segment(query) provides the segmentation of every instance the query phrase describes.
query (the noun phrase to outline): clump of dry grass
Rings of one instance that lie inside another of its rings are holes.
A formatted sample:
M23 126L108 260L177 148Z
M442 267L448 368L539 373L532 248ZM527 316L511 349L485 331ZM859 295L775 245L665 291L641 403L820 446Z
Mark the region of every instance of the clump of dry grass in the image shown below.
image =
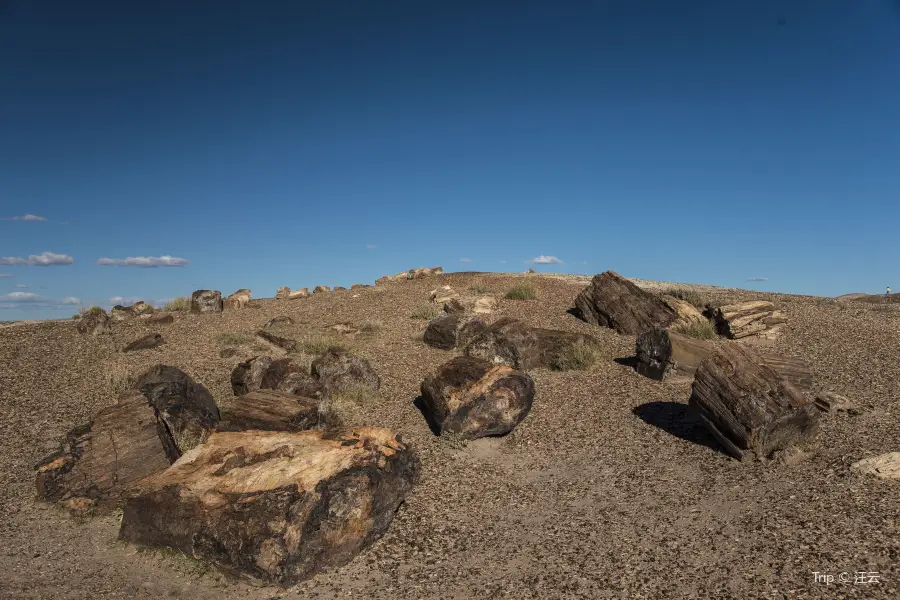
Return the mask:
M327 394L319 403L318 411L319 415L319 426L326 429L347 426L354 426L366 424L369 405L372 399L378 395L378 391L368 386L360 385Z
M663 294L685 301L702 311L710 304L710 300L705 296L699 292L693 289L681 287L669 287L662 291Z
M581 340L579 340L562 350L552 361L551 367L556 370L585 370L589 369L599 362L604 356L597 345Z
M411 317L415 319L430 320L438 316L442 312L441 308L434 304L426 304L428 305L423 305L417 308L412 312Z
M484 294L489 291L486 285L485 285L480 281L476 281L469 287L469 291L474 294Z
M125 367L115 364L106 367L105 372L106 381L107 385L114 395L118 396L127 390L134 389L137 382L137 377Z
M300 342L305 351L316 356L322 355L332 348L343 350L347 350L347 345L331 337L323 336L310 336L305 338Z
M526 280L518 283L507 291L504 297L510 300L533 300L537 298L537 290L532 282Z
M219 342L225 345L232 346L242 345L250 343L252 341L251 337L245 334L232 332L225 332L218 335Z
M181 431L172 436L180 452L183 454L199 445L203 440L202 435L186 430Z
M704 340L717 339L718 333L714 324L712 321L704 319L702 321L688 325L677 325L672 328L673 331L694 338Z
M376 334L382 330L383 324L380 320L375 320L373 321L367 321L363 323L359 326L359 331L364 334L372 335Z
M175 298L165 304L163 308L166 311L189 311L191 307L191 299L188 297L178 297L180 298Z

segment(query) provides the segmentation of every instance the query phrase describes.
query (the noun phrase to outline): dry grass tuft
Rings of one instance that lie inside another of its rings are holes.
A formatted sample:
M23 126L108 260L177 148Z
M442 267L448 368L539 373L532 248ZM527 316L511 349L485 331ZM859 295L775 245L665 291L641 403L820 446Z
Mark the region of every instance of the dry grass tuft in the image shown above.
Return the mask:
M300 343L306 352L315 356L319 356L325 353L332 348L343 350L347 350L348 346L340 341L328 336L318 336L314 335L302 339Z
M415 319L430 320L441 314L442 310L441 308L434 304L427 304L419 307L412 312L411 317Z
M379 333L383 327L383 323L378 320L373 321L367 321L363 323L359 326L359 331L364 334L373 335Z
M105 371L106 378L106 382L110 390L117 396L128 390L135 388L138 378L124 367L116 364L112 364L107 367Z
M672 328L673 331L694 338L704 340L710 340L718 338L718 333L713 322L708 320L704 320L691 325L677 325Z
M693 289L681 287L670 287L663 290L662 293L687 302L702 311L710 304L710 300L704 295Z
M565 349L556 356L552 362L551 367L556 370L564 371L569 370L585 370L589 369L599 362L604 356L597 345L582 340L578 340L573 344Z
M179 297L172 300L164 305L163 310L170 311L189 311L191 307L191 299L188 297Z
M235 346L244 345L250 343L254 339L243 333L225 332L220 334L217 339L221 343L228 346Z
M508 290L504 297L510 300L536 300L538 295L536 287L529 281L523 281L518 283Z

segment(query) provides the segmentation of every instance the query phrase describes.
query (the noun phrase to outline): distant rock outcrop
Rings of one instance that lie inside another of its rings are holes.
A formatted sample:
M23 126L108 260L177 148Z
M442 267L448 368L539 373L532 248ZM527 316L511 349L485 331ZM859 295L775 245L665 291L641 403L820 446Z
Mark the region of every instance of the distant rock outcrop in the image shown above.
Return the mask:
M198 290L192 293L191 304L191 313L214 313L223 311L223 302L221 292L214 290Z
M247 307L250 303L252 294L250 289L240 289L227 297L224 303L224 307L231 309L242 309Z

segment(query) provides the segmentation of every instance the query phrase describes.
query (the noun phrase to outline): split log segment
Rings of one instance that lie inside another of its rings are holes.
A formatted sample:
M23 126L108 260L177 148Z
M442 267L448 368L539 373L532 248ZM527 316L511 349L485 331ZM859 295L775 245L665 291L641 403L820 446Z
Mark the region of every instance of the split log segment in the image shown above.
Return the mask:
M712 310L712 316L720 334L733 339L741 339L756 335L761 337L774 338L781 329L782 324L786 322L786 317L783 312L778 311L773 303L768 301L750 301L742 303L727 305Z
M469 317L459 312L454 312L441 315L430 321L423 335L423 341L428 345L436 348L448 350L459 347L463 347L485 330L487 326L482 319Z
M284 392L269 390L258 390L235 398L227 407L222 410L221 419L216 427L216 431L236 431L253 430L276 431L300 431L314 428L318 423L318 400L306 398Z
M667 328L677 319L676 311L671 308L660 298L642 289L613 271L607 271L594 277L589 285L578 296L575 301L576 312L581 319L591 324L609 327L623 334L638 335L652 328Z
M811 440L817 432L819 412L797 388L764 363L762 358L752 349L735 344L721 344L710 357L702 361L696 372L690 402L703 422L729 454L740 460L769 457L774 451Z
M397 509L417 479L419 467L415 453L390 431L381 428L360 428L340 431L266 432L217 432L170 468L144 481L141 493L125 502L119 539L152 547L169 547L210 562L227 571L255 580L287 587L316 574L346 564L386 532Z

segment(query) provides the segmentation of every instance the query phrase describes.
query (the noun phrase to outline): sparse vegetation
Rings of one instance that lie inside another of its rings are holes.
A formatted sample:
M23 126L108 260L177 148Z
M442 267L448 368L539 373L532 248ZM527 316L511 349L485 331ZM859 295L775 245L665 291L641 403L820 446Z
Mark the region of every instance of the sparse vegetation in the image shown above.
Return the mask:
M474 294L484 294L488 292L488 289L482 282L476 281L469 287L469 291Z
M718 336L715 326L712 321L705 319L697 323L690 325L679 325L672 328L675 332L683 334L697 339L706 340L716 339Z
M441 313L441 308L434 304L426 304L428 305L423 305L413 311L410 318L428 320L435 318Z
M318 410L319 414L319 426L326 429L344 426L352 426L365 424L365 409L372 399L378 395L377 391L367 386L361 385L329 394L320 401Z
M107 382L108 386L113 393L118 396L127 390L133 389L136 385L137 379L134 375L126 371L117 369L111 369L107 375Z
M372 335L376 334L382 330L383 324L381 321L376 320L374 321L367 321L363 323L359 326L359 331L364 334Z
M232 346L244 345L250 343L252 338L246 334L230 332L226 332L219 335L218 338L219 342L225 345Z
M174 434L173 438L181 453L183 454L194 448L202 442L202 436L187 430L183 430Z
M507 291L504 298L511 300L532 300L537 299L537 290L533 283L529 281L523 281L518 283Z
M187 297L180 297L173 299L169 302L164 305L163 309L166 311L189 311L191 307L191 299Z
M663 290L663 294L685 301L702 311L705 309L710 302L708 298L696 290L683 287L670 287Z
M345 344L331 337L317 336L311 336L304 339L300 342L306 352L316 356L322 355L330 349L333 348L344 350L348 347Z
M555 370L587 370L599 362L602 358L602 353L597 345L579 339L577 342L566 348L555 357L551 365Z

